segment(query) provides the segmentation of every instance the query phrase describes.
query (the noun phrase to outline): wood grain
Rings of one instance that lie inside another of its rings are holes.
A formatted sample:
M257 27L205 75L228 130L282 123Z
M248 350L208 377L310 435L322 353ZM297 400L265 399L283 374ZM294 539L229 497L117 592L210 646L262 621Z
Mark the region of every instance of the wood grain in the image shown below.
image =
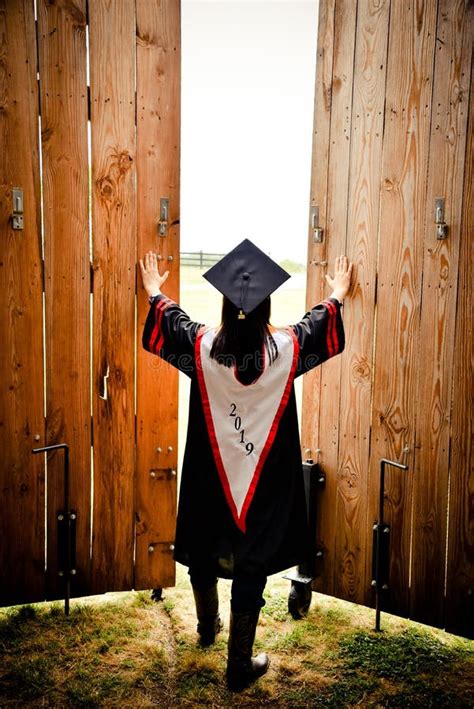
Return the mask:
M74 595L83 593L88 589L90 554L90 465L91 452L90 371L90 272L88 227L87 152L86 20L85 0L59 0L53 3L42 0L38 3L38 30L42 133L45 261L46 337L47 444L66 442L70 445L71 508L77 511L77 573L72 589ZM56 597L62 593L57 574L56 514L63 506L63 458L61 452L56 452L48 459L48 597Z
M2 337L0 364L0 513L0 605L6 605L44 599L44 564L45 464L43 455L32 455L31 448L44 445L43 361L42 328L42 278L38 136L38 91L36 75L36 40L33 4L29 1L12 3L0 0L0 172L0 235L2 246L0 262L0 326ZM12 187L22 188L24 195L24 229L19 231L12 229Z
M150 248L158 253L170 274L165 287L166 294L175 300L179 299L180 119L180 4L174 0L163 0L159 3L137 0L137 111L138 259ZM141 335L148 310L146 295L141 285L138 290L137 390L137 467L136 490L136 549L135 588L163 587L174 585L175 569L172 553L175 531L176 503L176 476L170 473L177 470L177 429L178 371L141 348ZM160 198L169 198L169 223L167 236L158 237L157 224L160 218ZM161 471L158 475L152 476L153 471Z
M378 518L379 459L385 457L409 464L409 472L391 469L386 476L385 520L391 528L390 594L386 608L401 615L409 615L409 597L410 542L413 484L413 449L415 442L415 421L418 409L414 394L418 377L419 322L422 273L422 253L433 75L432 70L435 45L437 0L431 0L423 5L391 2L382 173L381 212L379 226L379 245L375 357L375 369L369 480L368 521ZM371 545L367 547L367 569L371 567ZM371 591L367 585L367 603L371 600Z
M89 5L90 31L91 130L92 146L93 315L93 384L92 388L94 460L93 477L94 498L91 591L96 593L105 591L130 589L133 585L135 454L134 381L136 246L135 65L136 55L135 38L136 24L134 0L95 0Z
M345 252L347 220L351 121L353 75L357 9L357 3L336 2L334 18L334 39L331 88L331 117L329 137L329 160L327 190L326 222L327 226L324 242L324 260L328 266L317 266L321 280L326 272L333 273L335 257ZM326 475L325 487L321 502L320 526L317 530L319 543L323 550L322 575L314 582L317 589L329 594L334 594L335 575L344 573L339 560L335 558L336 517L335 512L338 489L339 402L342 357L348 357L347 353L326 362L321 368L320 418L318 446L320 450L318 461Z
M462 96L463 110L469 112L462 204L459 221L456 225L460 239L459 250L459 271L453 359L452 394L450 426L449 491L449 523L446 586L445 629L474 639L474 507L473 503L474 479L473 419L474 363L473 341L474 303L474 144L474 64L471 53L471 71L466 73L462 80L470 79L469 90ZM473 39L473 6L469 10L471 15L465 26Z
M436 40L427 199L426 199L420 334L418 360L420 364L416 385L415 400L424 404L416 419L416 442L414 468L413 560L410 618L442 627L444 623L445 561L449 465L449 432L459 251L468 110L466 98L469 94L469 85L473 27L467 21L467 6L464 0L440 0ZM447 204L445 218L449 226L449 237L444 240L437 240L435 224L435 200L442 196Z
M331 109L331 91L334 33L334 22L335 0L321 0L319 8L314 114L310 199L310 207L319 206L319 224L327 232L326 206L329 157L329 140ZM319 434L319 407L321 376L321 368L317 367L304 376L303 387L302 432L302 451L303 459L316 458L317 454ZM306 305L308 310L324 298L324 285L319 264L325 257L326 243L314 243L313 230L309 224L308 239L307 278Z
M371 569L365 569L367 545L371 540L372 523L367 524L367 476L370 440L370 419L373 367L373 349L378 229L386 70L386 60L390 3L377 0L369 0L358 3L358 11L353 86L351 129L347 239L347 255L354 264L354 280L350 297L345 300L344 317L347 346L341 361L341 383L335 555L337 562L335 581L335 595L356 602L363 602L366 586L370 584Z

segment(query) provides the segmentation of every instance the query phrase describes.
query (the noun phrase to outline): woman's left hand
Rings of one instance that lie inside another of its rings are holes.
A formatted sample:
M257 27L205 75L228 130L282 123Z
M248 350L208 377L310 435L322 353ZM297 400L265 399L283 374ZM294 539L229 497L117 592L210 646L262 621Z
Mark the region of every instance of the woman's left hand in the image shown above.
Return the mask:
M149 297L161 293L161 287L168 277L170 271L165 271L161 276L158 269L158 263L156 255L153 251L148 251L145 255L144 262L141 258L139 261L141 272L143 285Z

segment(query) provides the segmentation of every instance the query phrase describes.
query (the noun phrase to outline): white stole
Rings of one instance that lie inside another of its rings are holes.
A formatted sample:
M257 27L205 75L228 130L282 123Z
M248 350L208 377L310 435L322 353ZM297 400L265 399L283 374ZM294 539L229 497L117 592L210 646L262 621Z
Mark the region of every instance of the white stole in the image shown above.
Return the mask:
M266 361L263 371L255 381L247 386L237 379L235 367L226 367L210 357L211 348L216 333L215 329L201 329L196 341L196 367L206 422L217 468L227 501L237 526L244 533L246 515L256 490L261 471L274 440L280 419L288 402L296 368L299 346L293 330L279 330L271 333L278 347L278 356L272 364Z

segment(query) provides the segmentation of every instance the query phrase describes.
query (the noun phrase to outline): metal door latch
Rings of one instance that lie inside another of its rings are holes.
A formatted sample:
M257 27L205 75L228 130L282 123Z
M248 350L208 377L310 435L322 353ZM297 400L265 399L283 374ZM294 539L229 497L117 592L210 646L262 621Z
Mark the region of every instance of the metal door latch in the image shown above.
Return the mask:
M12 218L13 230L22 230L24 225L23 220L23 189L19 188L12 188L12 199L13 203Z
M322 243L323 239L323 228L319 226L319 206L318 205L310 207L310 227L313 232L313 242L318 243Z
M445 198L435 198L435 217L436 233L437 239L446 239L448 234L448 227L445 221Z
M167 235L168 228L169 210L169 198L160 198L160 219L158 223L158 233L161 238Z

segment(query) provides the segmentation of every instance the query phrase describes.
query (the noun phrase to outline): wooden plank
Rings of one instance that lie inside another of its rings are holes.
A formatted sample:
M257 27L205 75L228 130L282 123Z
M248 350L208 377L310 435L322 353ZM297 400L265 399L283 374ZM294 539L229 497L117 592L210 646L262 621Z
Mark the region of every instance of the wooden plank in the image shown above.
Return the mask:
M92 168L93 300L93 440L94 456L93 479L94 498L91 584L90 593L130 589L133 585L135 441L134 392L136 214L135 125L135 37L136 21L134 0L96 0L89 4Z
M387 44L390 2L376 0L365 0L358 4L357 29L352 101L350 175L347 238L347 253L354 266L354 282L350 297L345 304L345 316L346 350L342 358L341 380L338 475L335 555L337 562L334 590L336 596L358 603L363 602L367 583L365 564L366 549L370 538L367 523L367 474L369 455L373 360L373 350L378 226Z
M32 455L31 448L44 445L42 302L42 279L38 137L38 98L35 24L32 3L27 1L13 3L0 0L0 177L0 233L2 248L0 263L0 327L2 334L2 355L0 359L1 394L0 399L0 540L0 605L44 599L44 562L45 468L43 455ZM22 231L13 230L11 217L13 202L12 187L22 187L24 199L24 227Z
M326 222L325 238L323 244L324 253L323 264L317 259L317 276L323 282L325 273L333 271L335 256L345 252L347 219L352 96L357 4L336 1L334 19L334 40L331 91L331 118L329 138L329 159L327 189ZM334 594L334 575L342 571L335 556L336 518L334 513L338 491L339 400L340 394L341 357L336 357L322 365L321 377L319 438L317 447L320 451L318 461L326 474L326 483L321 502L321 513L317 529L318 543L323 549L322 573L315 583L315 589L330 594Z
M390 595L386 609L402 615L409 615L409 582L410 538L413 480L413 449L415 442L415 421L417 406L414 396L417 378L422 261L422 245L428 160L433 59L435 44L437 0L428 0L421 11L416 3L391 2L382 174L381 211L379 226L379 253L375 355L375 369L369 478L368 522L378 518L379 459L385 457L409 464L409 473L391 469L387 474L385 518L391 529ZM367 570L371 569L371 543L367 548ZM372 601L372 591L366 584L367 603Z
M440 0L436 36L437 45L435 57L428 182L425 219L419 358L420 365L417 380L416 401L423 402L423 414L417 416L414 479L413 560L410 617L421 622L442 627L444 623L445 558L447 522L450 414L460 233L462 213L462 196L468 114L465 97L469 95L469 83L473 28L467 20L467 6L464 0ZM436 238L435 215L435 198L444 197L446 204L445 220L449 225L449 237L443 241Z
M71 507L77 511L77 573L71 590L78 596L88 589L90 549L90 460L91 456L90 403L90 270L88 224L87 102L86 71L86 25L85 0L48 2L40 0L38 4L38 34L42 131L45 252L46 332L47 445L65 442L70 445ZM63 458L61 452L55 452L48 461L48 569L47 580L49 597L55 597L62 592L57 576L57 511L63 507Z
M137 115L138 259L148 250L153 249L160 255L170 273L165 289L167 295L177 300L179 291L179 225L180 103L180 4L174 0L164 0L160 3L150 3L145 0L137 0ZM174 541L176 508L176 476L171 473L177 469L177 431L178 371L142 349L141 336L148 309L146 294L140 285L138 289L137 406L136 550L135 588L166 587L174 584L175 570L171 547ZM167 235L158 238L157 225L160 218L160 198L169 198L169 223Z
M331 110L331 94L334 34L334 22L335 0L321 0L319 7L314 112L310 201L310 207L319 206L319 224L327 230L326 213L327 187L329 156L329 141ZM319 408L321 376L321 368L317 367L303 377L302 432L302 451L303 459L316 458L317 454L319 434ZM320 276L319 262L324 259L326 244L314 243L313 230L310 223L308 238L306 305L308 310L324 298L324 283ZM318 538L321 532L317 530Z
M474 482L473 416L472 395L474 388L473 346L474 298L474 241L472 237L474 230L474 63L471 63L470 82L470 101L468 91L462 96L463 111L469 113L469 121L460 227L460 251L453 370L453 384L450 431L450 476L448 552L445 622L445 629L474 639L474 532L472 493ZM472 40L473 9L472 5L470 21L465 23L467 33L470 25ZM461 73L461 80L465 82L470 73Z

